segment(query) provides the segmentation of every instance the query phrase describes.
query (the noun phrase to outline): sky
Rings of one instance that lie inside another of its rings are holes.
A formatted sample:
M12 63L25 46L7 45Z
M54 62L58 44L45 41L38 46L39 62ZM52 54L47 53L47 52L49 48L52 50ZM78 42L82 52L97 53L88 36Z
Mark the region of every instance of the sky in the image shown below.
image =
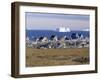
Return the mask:
M90 27L89 23L90 19L89 20L90 16L89 15L85 15L73 14L60 14L56 13L58 14L50 13L36 13L32 12L34 13L30 12L26 12L25 15L25 23L26 29L37 30L55 30L60 27L63 27L70 28L70 30L82 30L89 29L89 25Z

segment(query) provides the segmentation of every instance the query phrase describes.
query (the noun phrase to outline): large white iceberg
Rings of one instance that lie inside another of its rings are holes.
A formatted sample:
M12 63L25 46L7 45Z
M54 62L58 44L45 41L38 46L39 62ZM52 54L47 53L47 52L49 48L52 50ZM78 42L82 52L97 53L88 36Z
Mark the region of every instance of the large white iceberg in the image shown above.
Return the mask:
M70 28L63 27L59 27L58 30L60 32L70 32Z

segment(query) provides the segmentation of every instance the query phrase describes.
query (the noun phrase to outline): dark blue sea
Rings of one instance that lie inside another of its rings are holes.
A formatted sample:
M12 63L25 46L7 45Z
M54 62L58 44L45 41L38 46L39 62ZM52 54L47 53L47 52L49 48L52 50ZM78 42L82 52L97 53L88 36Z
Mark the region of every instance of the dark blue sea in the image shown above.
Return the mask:
M72 34L72 33L76 33L81 34L85 37L89 37L90 33L89 35L89 31L77 31L65 32L61 32L50 30L26 30L26 37L29 37L30 41L33 37L35 38L44 37L44 36L48 38L48 39L52 36L50 35L55 35L59 37L57 38L60 38L64 36L70 37Z

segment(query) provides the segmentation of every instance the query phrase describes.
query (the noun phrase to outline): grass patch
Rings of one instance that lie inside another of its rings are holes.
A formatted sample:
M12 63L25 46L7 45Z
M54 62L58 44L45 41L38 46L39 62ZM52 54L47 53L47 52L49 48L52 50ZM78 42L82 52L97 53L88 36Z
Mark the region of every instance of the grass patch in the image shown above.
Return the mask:
M26 67L30 67L41 66L50 66L65 65L78 65L85 64L89 64L89 48L73 48L59 49L38 49L30 48L26 48Z

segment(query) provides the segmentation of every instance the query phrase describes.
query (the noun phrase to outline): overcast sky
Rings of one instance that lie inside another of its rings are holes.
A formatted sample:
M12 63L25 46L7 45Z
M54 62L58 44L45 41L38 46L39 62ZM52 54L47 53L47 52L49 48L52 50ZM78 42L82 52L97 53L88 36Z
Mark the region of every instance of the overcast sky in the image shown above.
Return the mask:
M41 30L56 30L58 28L64 26L62 27L70 28L72 30L80 30L89 29L89 23L90 19L89 21L89 15L83 15L69 14L57 14L43 13L36 13L26 12L25 15L26 24L24 25L26 25L26 29Z

